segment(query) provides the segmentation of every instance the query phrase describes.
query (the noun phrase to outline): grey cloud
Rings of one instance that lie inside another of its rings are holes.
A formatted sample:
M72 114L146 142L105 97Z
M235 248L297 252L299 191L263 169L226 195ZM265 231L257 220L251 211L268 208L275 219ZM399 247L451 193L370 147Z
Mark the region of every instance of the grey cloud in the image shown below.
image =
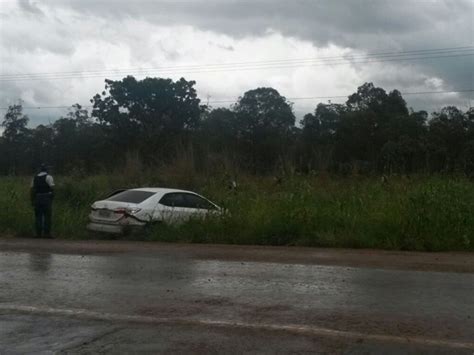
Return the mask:
M74 41L80 40L76 26L80 26L81 17L88 24L94 23L100 30L89 38L94 41L126 42L132 48L131 55L135 60L148 55L138 36L134 41L135 28L128 28L129 38L124 38L121 31L114 32L117 26L130 24L130 19L141 20L160 26L186 25L236 38L264 36L270 28L285 35L310 41L319 47L333 44L369 52L374 52L452 47L474 44L474 3L470 0L324 0L269 0L237 1L199 0L149 1L64 0L32 1L20 0L19 7L27 19L36 16L41 24L37 27L30 26L27 20L19 18L23 25L9 31L2 29L1 40L3 47L23 52L32 52L32 60L43 50L68 58L75 50ZM447 89L473 88L473 57L409 62L413 71L441 78L445 81ZM390 78L382 70L375 72L373 68L365 78L389 90L395 88L422 87L422 79L394 73ZM157 43L166 59L172 59L181 56L180 52L161 43ZM406 98L421 108L424 103L433 105L437 97L423 98ZM71 11L79 21L72 25L62 15ZM218 47L228 47L225 41L213 43ZM38 94L48 92L43 88L38 87ZM463 94L460 99L468 99L472 94ZM38 102L47 102L46 98L38 98Z
M318 46L323 46L330 43L368 51L377 51L386 48L412 49L427 48L451 47L474 42L473 31L474 5L471 0L428 0L424 1L402 0L360 0L356 1L338 0L323 1L319 0L266 0L238 1L234 0L220 1L216 0L172 1L137 1L55 0L41 3L44 7L72 9L81 14L118 21L131 18L142 19L158 25L188 25L237 37L262 35L269 29L273 29L284 34L310 40Z
M364 0L354 1L334 0L330 1L312 0L289 1L285 0L221 1L212 0L178 1L135 1L131 2L116 1L71 0L67 2L61 1L54 4L65 6L89 15L106 16L117 19L132 17L141 18L159 24L188 24L222 33L238 36L259 35L271 28L281 31L286 34L308 39L322 45L332 42L357 48L371 47L370 35L375 33L379 36L396 37L403 34L427 31L437 22L451 23L458 18L467 18L474 12L471 0L418 1L406 0L395 1L383 0ZM363 35L369 35L369 41L364 40ZM473 21L471 16L467 21ZM458 41L465 41L461 37Z
M48 16L33 3L26 1L20 1L19 6L20 12L13 11L5 13L5 23L8 23L8 28L3 24L1 31L0 43L3 49L4 58L10 53L17 51L21 53L30 52L34 55L40 52L49 52L59 55L71 55L74 51L74 31L60 19L53 16Z
M20 7L24 12L29 13L33 15L37 15L44 16L44 14L42 10L37 6L37 3L31 0L19 0L18 2Z
M28 100L21 100L23 92L23 90L15 85L10 83L5 84L0 87L0 107L5 108L11 105L21 103L25 107L34 107L35 103ZM46 124L55 120L61 116L56 113L60 110L43 109L45 110L37 109L25 109L24 112L30 119L29 124L34 127L40 124ZM41 88L39 88L34 90L34 99L41 96L45 96L46 101L43 102L49 102L50 98L47 94L41 94ZM2 120L6 110L2 109L0 111L0 121ZM15 98L13 100L8 98Z
M2 34L2 43L9 51L16 50L19 52L29 52L33 55L38 52L45 51L60 55L71 55L75 49L73 44L70 39L61 35L61 34L52 32L48 33L48 37L43 37L43 34L38 34L34 32L21 31L19 32L9 32Z
M115 21L130 17L143 19L156 24L177 25L191 25L199 28L229 35L234 37L259 36L272 29L287 35L311 41L320 47L331 43L368 52L378 52L388 50L412 50L462 46L474 44L474 3L470 0L428 0L424 1L402 0L360 0L356 1L338 0L305 0L293 1L283 0L219 1L215 0L173 1L113 1L71 0L67 2L62 1L55 4L92 16L109 17ZM436 61L421 61L417 64L421 71L426 68L435 75L440 76L452 86L468 87L472 85L472 56L463 59L455 58Z

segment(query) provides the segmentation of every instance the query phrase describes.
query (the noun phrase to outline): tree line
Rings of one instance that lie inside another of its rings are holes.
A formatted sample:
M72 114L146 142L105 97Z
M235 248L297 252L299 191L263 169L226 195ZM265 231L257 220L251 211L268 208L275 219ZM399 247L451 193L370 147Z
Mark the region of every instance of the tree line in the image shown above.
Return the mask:
M463 111L453 106L448 106L430 114L409 109L399 90L388 91L366 82L342 104L320 103L298 123L291 102L273 88L263 87L245 92L230 108L213 108L203 104L197 95L194 81L151 78L138 80L129 75L121 80L105 80L105 89L91 98L92 110L88 110L77 104L73 105L68 114L55 120L51 124L28 128L29 118L23 111L21 104L9 106L2 123L3 131L0 141L0 174L19 174L30 173L42 162L51 165L55 172L67 174L77 170L87 173L114 171L127 165L127 161L135 159L146 169L174 164L184 157L190 157L196 171L240 171L256 174L295 172L306 173L324 171L342 174L399 173L457 173L474 174L474 108Z

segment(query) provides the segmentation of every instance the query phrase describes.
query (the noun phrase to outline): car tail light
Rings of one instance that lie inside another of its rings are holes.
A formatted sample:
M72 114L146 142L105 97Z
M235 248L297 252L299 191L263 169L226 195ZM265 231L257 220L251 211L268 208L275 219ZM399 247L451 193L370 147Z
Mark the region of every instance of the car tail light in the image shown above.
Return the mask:
M118 208L114 210L114 213L119 214L120 214L127 215L125 214L133 215L137 213L142 209L139 208Z
M133 215L139 212L140 211L142 210L139 208L130 208L126 210L129 212L127 213Z

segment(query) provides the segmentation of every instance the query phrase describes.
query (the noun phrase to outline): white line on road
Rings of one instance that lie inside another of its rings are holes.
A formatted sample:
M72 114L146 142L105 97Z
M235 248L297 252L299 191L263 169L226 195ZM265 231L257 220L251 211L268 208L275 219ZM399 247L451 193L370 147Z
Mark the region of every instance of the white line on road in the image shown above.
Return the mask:
M81 309L66 309L9 304L0 304L0 311L7 311L54 316L64 316L92 320L112 321L154 324L175 324L205 326L228 328L235 328L278 331L284 331L303 335L335 337L353 339L360 339L384 342L400 343L416 345L431 346L458 349L469 349L474 350L474 343L444 340L440 339L433 339L422 337L399 336L378 334L368 334L360 332L348 331L317 327L309 326L311 325L281 324L236 322L221 320L158 317L109 313L99 312Z

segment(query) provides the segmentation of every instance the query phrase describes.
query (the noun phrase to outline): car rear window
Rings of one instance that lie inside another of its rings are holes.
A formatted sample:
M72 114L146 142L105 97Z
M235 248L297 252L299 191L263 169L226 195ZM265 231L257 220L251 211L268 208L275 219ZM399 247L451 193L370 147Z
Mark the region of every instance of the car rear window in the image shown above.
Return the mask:
M149 198L155 194L155 192L145 191L129 190L125 190L127 191L124 191L107 198L108 201L115 201L120 202L133 203L137 204L142 202Z

